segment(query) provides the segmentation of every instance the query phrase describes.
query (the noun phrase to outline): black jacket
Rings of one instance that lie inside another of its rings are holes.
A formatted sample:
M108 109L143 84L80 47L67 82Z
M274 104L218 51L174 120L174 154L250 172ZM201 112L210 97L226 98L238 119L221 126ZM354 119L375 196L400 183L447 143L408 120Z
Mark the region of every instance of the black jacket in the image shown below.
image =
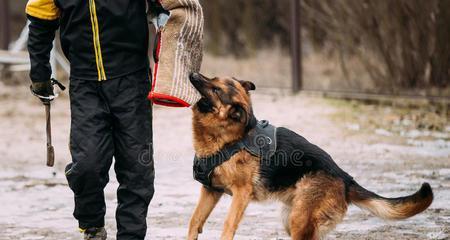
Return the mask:
M148 56L148 25L145 0L29 0L26 9L27 16L30 21L28 47L31 63L30 77L33 82L46 81L50 78L51 72L49 61L49 55L55 35L55 31L60 27L60 36L62 49L71 66L71 77L75 79L96 80L104 80L119 77L149 67Z

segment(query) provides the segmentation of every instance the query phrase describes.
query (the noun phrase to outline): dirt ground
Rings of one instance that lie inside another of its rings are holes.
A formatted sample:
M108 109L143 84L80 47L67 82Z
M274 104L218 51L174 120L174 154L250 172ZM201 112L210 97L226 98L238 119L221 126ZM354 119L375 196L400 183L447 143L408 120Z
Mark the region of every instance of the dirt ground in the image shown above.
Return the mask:
M356 108L344 102L301 96L285 96L280 92L258 92L253 96L255 114L260 119L269 119L274 125L287 127L299 133L331 154L337 163L365 187L387 197L401 196L416 191L424 181L429 182L435 191L435 200L431 207L423 213L405 221L387 222L376 218L364 211L352 206L344 220L326 239L450 239L450 123L444 118L444 127L439 130L428 131L407 128L403 131L393 131L388 124L373 126L380 120L395 114L395 108L388 107ZM70 117L68 96L61 96L53 105L53 130L56 153L56 168L45 167L45 148L44 109L28 92L26 88L2 86L0 92L0 186L0 239L47 240L80 239L76 222L72 217L73 199L64 177L64 166L70 162L68 143ZM147 239L184 239L189 218L197 201L200 185L192 179L191 113L189 109L173 109L157 107L154 111L154 135L156 178L156 192L151 204L147 218L149 227ZM269 202L264 204L251 204L237 233L236 239L288 239L281 224L278 204ZM208 220L200 239L217 239L231 198L225 196ZM115 239L115 224L114 215L116 204L115 192L118 185L111 170L111 180L105 191L107 205L106 226L111 239Z

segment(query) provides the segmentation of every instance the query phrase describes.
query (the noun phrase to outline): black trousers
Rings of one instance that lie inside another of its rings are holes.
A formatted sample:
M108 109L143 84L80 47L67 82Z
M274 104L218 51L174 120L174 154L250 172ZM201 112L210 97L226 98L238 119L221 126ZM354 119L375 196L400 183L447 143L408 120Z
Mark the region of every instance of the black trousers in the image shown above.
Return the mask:
M118 181L120 185L117 191L118 204L116 212L117 230L118 228L117 239L144 239L147 227L146 222L147 210L154 193L154 174L152 136L152 114L151 105L146 97L150 88L149 74L147 70L142 70L123 77L101 81L89 81L77 79L70 80L71 121L70 148L73 162L66 166L66 176L70 187L74 193L75 205L74 216L79 222L79 228L101 227L105 225L104 218L106 209L103 189L109 181L108 173L114 156L115 162L114 167Z

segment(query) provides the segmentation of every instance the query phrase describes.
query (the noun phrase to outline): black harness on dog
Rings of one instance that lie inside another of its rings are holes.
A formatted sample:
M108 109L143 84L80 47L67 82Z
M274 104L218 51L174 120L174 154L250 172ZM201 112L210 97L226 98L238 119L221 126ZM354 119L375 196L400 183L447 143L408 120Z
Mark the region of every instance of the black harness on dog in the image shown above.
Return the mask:
M251 154L264 160L269 159L273 156L276 150L276 127L270 124L266 119L258 122L256 126L248 132L248 133L244 138L237 142L223 147L220 151L207 157L200 158L196 156L194 157L193 174L195 179L211 190L223 192L223 189L217 188L212 186L211 177L215 168L231 158L235 154L242 150L245 150Z

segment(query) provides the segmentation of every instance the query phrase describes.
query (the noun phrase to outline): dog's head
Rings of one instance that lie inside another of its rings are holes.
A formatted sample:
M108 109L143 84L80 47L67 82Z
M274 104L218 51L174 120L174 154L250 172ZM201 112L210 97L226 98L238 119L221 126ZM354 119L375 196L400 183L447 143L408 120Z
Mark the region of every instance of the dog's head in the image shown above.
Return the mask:
M193 107L194 117L195 120L206 127L219 128L230 133L243 132L251 128L256 124L256 120L253 114L249 91L255 90L255 86L252 82L239 80L232 78L223 78L217 77L210 79L198 73L194 73L190 75L190 80L194 87L198 90L202 97Z

